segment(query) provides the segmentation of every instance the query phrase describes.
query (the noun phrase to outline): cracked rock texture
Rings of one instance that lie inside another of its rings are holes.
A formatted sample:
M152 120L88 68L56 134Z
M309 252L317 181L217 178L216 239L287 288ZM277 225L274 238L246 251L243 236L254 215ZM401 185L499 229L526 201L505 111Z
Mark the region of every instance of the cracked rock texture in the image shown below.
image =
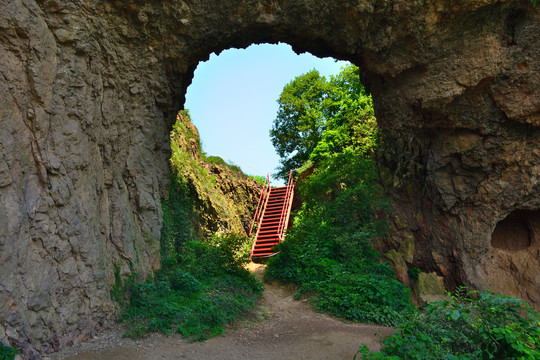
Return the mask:
M174 181L184 187L185 194L192 202L194 232L198 238L209 239L215 234L221 235L234 233L249 237L253 215L256 210L263 186L255 180L244 174L239 167L227 164L224 160L218 157L208 157L202 152L199 134L197 129L192 123L189 115L182 111L178 115L170 137L172 154L171 161L171 167L174 174Z
M109 324L115 313L109 294L115 264L119 264L124 275L130 272L130 263L142 278L159 265L159 240L162 191L167 188L169 148L168 135L197 63L208 58L211 52L263 42L288 42L297 50L349 60L360 66L366 87L373 94L377 117L383 129L386 147L381 156L382 176L396 206L392 220L397 231L382 247L398 249L401 240L413 236L416 251L412 264L443 276L447 285L463 284L518 295L538 307L540 299L538 210L540 206L540 35L540 12L527 1L481 0L460 1L408 0L226 0L222 1L142 0L0 0L0 341L21 348L28 359L79 342ZM505 239L513 226L520 229L520 247Z

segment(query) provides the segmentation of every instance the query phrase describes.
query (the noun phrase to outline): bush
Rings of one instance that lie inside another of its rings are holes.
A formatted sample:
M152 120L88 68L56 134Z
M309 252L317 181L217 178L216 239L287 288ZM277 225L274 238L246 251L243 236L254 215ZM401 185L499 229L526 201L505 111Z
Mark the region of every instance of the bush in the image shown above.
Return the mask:
M150 330L168 334L175 331L192 340L202 340L223 333L224 326L236 320L240 314L251 309L263 290L262 284L247 270L243 266L246 261L245 256L239 254L238 250L245 239L238 235L215 237L210 243L192 240L185 244L182 253L178 254L177 265L157 272L155 276L142 283L126 282L123 295L129 299L119 320L129 325L125 336L136 337L145 336Z
M248 177L253 179L257 181L259 184L264 185L266 181L266 178L262 176L258 175L248 175Z
M18 353L18 352L16 349L9 347L6 346L1 343L0 344L0 360L13 360L14 358Z
M122 281L117 267L116 283L111 292L112 298L120 305L121 314L118 320L127 324L126 336L142 337L152 330L168 334L175 332L193 340L203 340L223 332L225 326L253 307L263 288L261 283L243 267L249 259L249 254L244 250L251 239L234 233L224 236L214 236L208 240L199 240L197 232L198 220L189 191L184 182L173 174L170 179L169 198L163 201L163 224L161 241L162 257L162 269L143 283L136 283L136 274Z
M418 313L400 326L398 332L383 341L384 347L380 353L371 353L364 345L359 352L363 359L402 359L421 360L458 359L462 360L477 359L522 359L533 360L540 359L540 315L530 308L528 304L521 300L496 294L492 292L467 292L461 288L449 301L439 302L428 305L423 313Z
M375 218L376 211L387 208L387 203L375 181L376 177L375 164L358 151L345 151L324 161L302 185L299 190L304 202L302 208L294 217L294 224L288 233L286 241L279 244L276 249L279 253L269 260L265 277L270 280L276 279L299 285L298 297L306 293L313 294L312 300L317 308L350 320L390 325L396 325L402 316L414 311L409 290L395 279L394 274L387 264L380 261L379 256L372 246L372 242L385 231L384 223Z

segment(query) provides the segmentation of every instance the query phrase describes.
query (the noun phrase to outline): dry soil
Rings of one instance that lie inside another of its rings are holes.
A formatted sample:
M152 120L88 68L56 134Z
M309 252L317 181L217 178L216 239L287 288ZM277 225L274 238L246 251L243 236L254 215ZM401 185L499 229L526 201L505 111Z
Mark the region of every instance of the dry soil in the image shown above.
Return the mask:
M280 286L276 284L267 284L263 297L254 311L247 319L228 328L225 335L202 342L190 343L178 335L166 336L153 334L144 339L137 340L122 338L123 329L119 326L84 343L44 358L51 360L140 360L146 359L235 360L247 359L268 360L293 359L352 359L361 344L365 344L373 350L379 349L380 338L391 334L393 329L384 327L354 323L347 323L327 315L316 312L307 300L295 301L292 296L294 289ZM250 269L260 277L264 269L264 265L250 263Z

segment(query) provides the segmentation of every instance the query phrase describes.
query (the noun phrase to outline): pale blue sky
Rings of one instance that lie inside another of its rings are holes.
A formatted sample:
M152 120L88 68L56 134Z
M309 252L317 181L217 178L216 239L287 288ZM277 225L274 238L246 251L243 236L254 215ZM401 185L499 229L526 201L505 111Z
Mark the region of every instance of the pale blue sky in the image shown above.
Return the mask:
M245 173L264 176L268 173L272 174L280 163L270 139L269 132L278 109L277 100L284 86L296 77L316 68L324 77L338 73L346 63L342 61L337 62L331 58L318 58L306 53L297 56L288 44L275 45L266 44L250 46L246 49L231 49L224 51L219 55L212 54L208 61L200 63L195 72L193 81L187 90L185 108L189 110L193 122L199 130L203 149L207 154L220 156L226 161L240 166ZM279 185L278 181L273 180L272 185Z

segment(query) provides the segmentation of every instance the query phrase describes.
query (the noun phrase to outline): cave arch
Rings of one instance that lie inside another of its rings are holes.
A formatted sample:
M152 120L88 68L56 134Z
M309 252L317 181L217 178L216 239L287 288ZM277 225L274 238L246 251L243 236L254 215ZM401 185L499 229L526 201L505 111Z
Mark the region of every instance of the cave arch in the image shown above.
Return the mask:
M184 1L110 1L0 1L0 71L2 75L0 105L0 260L0 284L0 304L12 304L0 309L0 339L22 348L26 357L60 348L78 341L110 323L114 313L108 290L114 281L115 263L126 276L132 266L142 277L159 266L160 204L168 178L168 134L198 62L226 48L281 41L291 44L296 51L348 60L362 68L362 81L373 96L377 119L384 133L385 152L381 155L381 176L396 208L390 220L395 229L386 246L394 246L413 232L422 249L417 261L430 264L446 277L476 287L497 289L497 272L487 271L492 227L501 209L518 208L540 209L540 189L537 185L540 160L540 63L540 11L524 0L451 2L270 0ZM540 305L535 278L525 269L509 276L527 280L502 289L507 293L524 294L533 305ZM523 260L538 269L540 260L532 256Z

